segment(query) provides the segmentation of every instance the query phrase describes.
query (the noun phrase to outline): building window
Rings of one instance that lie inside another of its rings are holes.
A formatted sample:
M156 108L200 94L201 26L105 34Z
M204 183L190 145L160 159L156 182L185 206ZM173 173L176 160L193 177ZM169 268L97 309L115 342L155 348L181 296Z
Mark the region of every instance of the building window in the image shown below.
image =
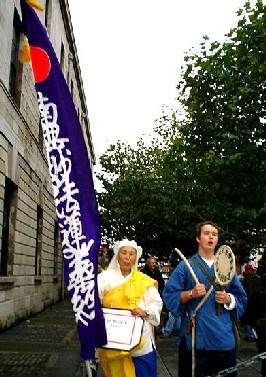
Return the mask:
M42 243L43 223L43 210L38 204L37 206L37 224L36 239L35 258L35 275L40 276L41 274L41 259Z
M49 16L49 0L46 0L45 7L45 24L46 28L48 28Z
M20 19L16 9L15 8L13 23L13 34L12 38L11 57L10 67L9 84L9 90L11 94L18 106L20 105L21 92L22 82L22 65L18 59L19 48L21 33L22 28Z
M15 236L15 222L16 218L17 198L18 188L9 178L5 177L5 192L4 199L3 218L2 239L2 243L0 259L0 275L4 276L11 275L14 250Z
M43 130L41 120L41 116L39 119L39 123L38 138L38 142L39 146L41 149L42 151L43 147Z
M73 81L72 79L71 82L71 86L70 87L71 91L70 89L71 93L71 95L73 99L74 86Z
M61 69L64 75L65 55L65 51L63 43L61 43L61 48L60 59L60 63Z
M54 230L54 263L53 274L55 277L58 273L58 264L59 246L59 241L60 243L59 236L59 226L57 221L55 221Z
M67 77L67 81L69 87L70 81L70 71L72 66L73 68L73 54L70 52L69 51L68 58L68 66Z

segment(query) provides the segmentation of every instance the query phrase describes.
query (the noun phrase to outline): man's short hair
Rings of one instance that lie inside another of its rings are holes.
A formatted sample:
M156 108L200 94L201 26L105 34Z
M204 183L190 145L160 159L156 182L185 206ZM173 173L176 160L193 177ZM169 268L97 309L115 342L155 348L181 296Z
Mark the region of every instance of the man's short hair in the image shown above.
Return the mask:
M201 230L204 225L210 225L217 229L218 233L219 236L220 230L220 229L218 225L212 221L203 221L205 222L201 222L196 225L196 237L199 238L201 234Z
M147 260L153 259L157 260L157 257L152 255L148 255Z

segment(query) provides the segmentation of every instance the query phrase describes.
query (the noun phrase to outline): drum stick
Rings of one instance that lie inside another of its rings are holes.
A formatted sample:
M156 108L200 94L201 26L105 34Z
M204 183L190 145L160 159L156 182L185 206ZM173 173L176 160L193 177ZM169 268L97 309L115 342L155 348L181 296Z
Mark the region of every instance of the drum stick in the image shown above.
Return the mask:
M182 253L179 249L175 248L176 253L177 252L180 257L184 262L191 274L196 284L199 284L199 281L195 273L192 268L187 259Z

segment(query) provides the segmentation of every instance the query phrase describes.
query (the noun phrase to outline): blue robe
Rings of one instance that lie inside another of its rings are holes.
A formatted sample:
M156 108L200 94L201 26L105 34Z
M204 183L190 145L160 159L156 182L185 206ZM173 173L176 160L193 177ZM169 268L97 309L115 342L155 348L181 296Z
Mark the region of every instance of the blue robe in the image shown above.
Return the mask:
M220 316L216 314L215 295L214 289L209 297L198 312L196 318L196 350L231 350L235 348L235 339L232 324L232 318L239 319L244 312L247 301L247 296L236 274L235 274L231 282L225 288L226 291L234 295L236 302L236 307L232 310L228 310L223 306ZM171 275L165 287L162 295L164 303L170 312L176 317L181 316L181 326L179 332L179 340L185 336L188 349L191 349L191 334L187 334L188 323L196 307L202 298L193 299L184 305L180 301L180 295L182 291L190 290L195 286L195 282L183 261L181 261ZM206 286L206 291L211 286L205 275L197 265L192 262L195 257L214 278L214 267L209 267L197 252L192 258L190 263L200 282Z

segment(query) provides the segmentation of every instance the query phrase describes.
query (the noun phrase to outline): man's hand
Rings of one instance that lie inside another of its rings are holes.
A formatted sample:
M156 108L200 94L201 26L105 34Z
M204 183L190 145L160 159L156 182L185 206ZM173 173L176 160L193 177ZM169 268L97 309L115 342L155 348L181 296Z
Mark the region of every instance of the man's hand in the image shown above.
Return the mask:
M204 284L198 283L200 284L196 284L192 290L192 295L191 293L192 298L194 298L201 297L206 295L206 288Z
M194 288L187 291L183 291L180 296L180 299L182 303L186 303L192 299L199 297L205 296L206 294L206 288L204 284L198 283L200 284L197 284L193 287Z
M220 304L225 304L229 305L231 302L231 298L229 294L225 291L224 290L222 291L216 291L215 297L215 301Z

